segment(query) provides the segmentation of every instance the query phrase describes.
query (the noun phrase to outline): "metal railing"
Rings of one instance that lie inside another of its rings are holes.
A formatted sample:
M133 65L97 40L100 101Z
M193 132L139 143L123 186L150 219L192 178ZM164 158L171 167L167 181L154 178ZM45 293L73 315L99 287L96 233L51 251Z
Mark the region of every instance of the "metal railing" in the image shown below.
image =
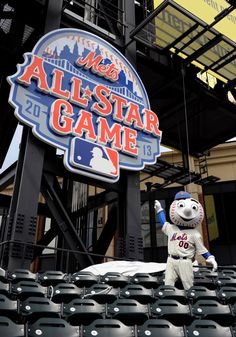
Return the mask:
M56 263L49 269L54 270L58 269L66 273L70 272L72 267L74 272L81 269L78 262L79 256L84 255L89 255L93 259L94 263L98 263L96 261L102 262L115 261L115 260L120 261L124 260L129 261L133 259L108 255L104 255L90 252L85 252L78 250L74 250L63 248L53 247L11 240L0 242L0 267L6 269L6 260L9 256L13 257L17 257L18 263L17 261L18 268L24 268L26 260L29 261L29 265L36 263L37 259L41 260L47 257L52 257ZM14 245L18 252L17 256L14 256ZM43 253L45 249L52 252L47 254ZM21 255L19 258L19 249L21 251ZM56 265L61 265L57 269ZM78 255L78 259L74 258ZM38 255L37 252L42 252Z

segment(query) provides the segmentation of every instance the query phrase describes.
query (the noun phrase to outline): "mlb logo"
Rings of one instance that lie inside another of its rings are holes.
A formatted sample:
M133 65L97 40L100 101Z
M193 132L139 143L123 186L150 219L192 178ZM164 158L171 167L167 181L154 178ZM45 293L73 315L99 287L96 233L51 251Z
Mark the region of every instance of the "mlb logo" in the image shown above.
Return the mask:
M76 137L72 139L71 144L69 159L69 163L74 167L93 172L96 174L113 178L117 178L119 175L119 156L117 151L108 147L102 146L96 143L90 142L80 138Z

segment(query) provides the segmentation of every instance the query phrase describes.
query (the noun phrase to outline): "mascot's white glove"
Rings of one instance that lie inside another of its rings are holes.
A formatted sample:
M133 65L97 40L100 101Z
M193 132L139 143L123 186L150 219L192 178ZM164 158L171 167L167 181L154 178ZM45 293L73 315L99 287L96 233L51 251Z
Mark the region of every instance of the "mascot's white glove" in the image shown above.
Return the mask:
M206 260L206 262L212 264L213 268L213 269L211 270L216 271L218 267L218 265L216 261L214 256L212 255L210 255Z
M154 204L154 208L157 214L162 211L163 211L163 209L160 202L157 200L155 200Z

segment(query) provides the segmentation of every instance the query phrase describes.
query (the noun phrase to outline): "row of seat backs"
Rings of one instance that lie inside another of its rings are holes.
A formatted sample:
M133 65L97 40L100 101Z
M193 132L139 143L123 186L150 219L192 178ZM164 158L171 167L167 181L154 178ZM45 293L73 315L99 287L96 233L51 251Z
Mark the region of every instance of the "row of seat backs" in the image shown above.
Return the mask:
M80 324L90 324L94 319L103 318L118 319L128 325L143 323L148 319L153 318L160 318L167 319L174 324L179 325L187 325L197 318L206 319L212 319L224 326L233 324L236 320L236 304L232 305L220 303L214 300L199 300L192 304L183 304L173 299L159 299L152 303L143 304L133 299L118 299L111 303L99 303L92 299L75 299L68 303L55 303L48 298L42 297L30 297L23 301L14 301L1 294L0 297L0 315L10 318L16 322L34 321L41 317L53 317L64 318L73 325Z
M81 271L70 274L64 273L61 271L46 271L43 273L33 273L26 269L18 269L11 271L6 271L0 268L0 281L7 283L9 282L14 283L24 280L39 282L41 285L46 286L53 285L64 282L73 283L80 287L88 287L94 284L102 283L106 283L116 287L123 287L129 284L139 284L144 286L147 288L155 288L164 283L164 272L162 272L157 275L153 275L146 273L137 273L132 276L128 276L117 272L109 272L103 275L96 275L88 271ZM204 285L211 289L222 286L236 286L236 271L231 269L223 269L218 272L213 272L209 269L204 269L194 273L194 285ZM181 283L179 283L180 287Z
M110 320L106 319L98 319L86 326L73 326L63 319L59 318L41 318L31 324L16 324L6 317L0 316L0 329L2 336L7 337L39 337L37 336L50 337L54 336L61 337L89 337L93 336L112 337L145 337L149 336L168 337L194 337L198 336L205 337L235 337L235 329L233 326L225 327L222 326L212 320L196 320L188 326L176 326L164 319L152 319L148 320L143 324L139 324L135 326L127 326L118 320L114 319Z
M23 300L31 296L46 297L50 298L56 303L68 302L76 298L91 298L100 303L110 303L119 298L132 298L137 300L141 303L149 303L153 302L157 299L175 299L182 303L194 302L200 299L206 299L215 300L225 304L234 304L236 301L236 287L223 286L215 290L211 290L204 286L193 286L187 291L173 286L161 285L156 289L150 288L145 288L144 286L131 284L127 285L123 288L117 288L107 284L94 284L88 288L79 288L75 283L59 283L54 286L50 286L46 287L37 282L25 280L14 283L4 283L0 281L0 293L14 300L18 299Z

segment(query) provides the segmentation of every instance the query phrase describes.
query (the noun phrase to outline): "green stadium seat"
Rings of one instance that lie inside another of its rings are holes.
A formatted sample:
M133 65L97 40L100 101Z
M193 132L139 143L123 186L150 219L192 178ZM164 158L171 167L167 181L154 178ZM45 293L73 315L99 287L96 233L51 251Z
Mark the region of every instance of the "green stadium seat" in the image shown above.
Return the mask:
M118 288L112 287L111 285L107 284L95 284L88 288L85 288L85 293L84 297L93 299L99 303L111 303L115 301L118 298L120 289Z
M9 317L0 316L0 332L2 337L22 337L26 336L25 328L24 324L17 324L8 318Z
M224 286L221 287L221 288L217 290L217 295L220 301L225 304L232 304L236 303L236 287Z
M81 336L80 331L80 327L78 326L72 326L67 322L64 320L60 318L50 318L44 317L39 319L33 323L28 325L28 337L40 337L38 336L47 337L79 337Z
M119 320L113 319L97 319L90 324L86 326L83 326L83 337L99 336L104 337L135 337L135 331L134 327L125 325L121 322Z
M236 277L236 270L234 270L230 268L225 268L221 269L219 272L218 270L218 275L221 276L221 275L224 276Z
M169 321L173 324L179 326L190 324L192 322L193 318L190 307L188 304L182 304L179 302L175 300L171 299L160 299L155 302L151 304L150 305L150 314L152 319L165 319Z
M134 299L138 301L143 304L145 304L155 301L153 289L148 289L141 285L129 284L120 290L120 298L125 298Z
M214 280L218 275L218 271L213 271L212 268L207 267L203 266L205 267L200 266L199 268L198 266L198 271L194 271L194 276L203 276L208 278L212 280Z
M157 336L160 337L186 337L185 334L184 327L180 326L176 326L167 320L163 319L148 319L143 325L139 325L137 328L137 337Z
M198 301L192 305L192 314L195 318L196 319L206 319L213 320L220 324L224 326L228 326L232 324L234 320L234 316L233 314L230 306L226 304L219 303L218 301L210 300L200 300Z
M113 286L114 287L123 287L129 284L129 277L124 275L120 273L112 272L107 272L107 273L103 275L100 277L100 281L101 283L105 283Z
M60 317L61 309L61 305L53 302L50 299L42 297L30 297L25 300L20 302L20 306L19 311L23 319L26 321L32 322L42 317Z
M178 287L166 285L162 285L155 289L154 294L156 299L173 299L183 304L185 304L187 303L187 299L186 295L185 290L181 289L176 288Z
M204 286L200 286L193 286L189 289L186 292L186 297L188 298L189 302L193 303L197 301L202 299L205 300L209 299L212 300L218 300L218 298L217 294L215 290L211 290Z
M62 311L62 315L67 321L73 325L81 325L79 324L87 325L93 322L94 320L99 319L105 318L106 306L105 304L100 304L95 301L92 299L75 299L70 302L65 304L63 304Z
M5 316L11 319L15 322L19 319L18 308L18 303L16 300L12 300L5 295L4 294L0 294L0 314L1 316Z
M43 273L39 274L38 278L38 282L42 285L45 286L54 286L59 283L64 283L68 282L68 278L69 278L68 274L64 273L61 271L46 271Z
M204 286L209 289L211 290L215 290L217 286L216 287L215 279L208 277L204 275L198 274L194 274L194 286Z
M73 300L73 299L80 298L82 297L84 292L83 289L84 288L78 288L75 284L71 283L60 283L54 286L52 286L48 287L49 291L49 296L52 301L56 303L63 303L61 302L67 303Z
M130 282L134 284L138 284L143 286L146 288L156 288L162 284L162 280L160 281L158 277L159 276L154 276L150 274L146 273L136 273L130 278Z
M111 318L120 320L120 321L126 325L131 326L129 325L141 324L145 322L149 317L149 308L147 304L142 304L137 301L133 299L118 299L112 303L107 305L107 318Z
M7 275L8 281L10 281L12 283L16 283L20 281L36 281L37 277L37 275L36 273L32 273L30 270L26 269L16 269L12 271L7 271Z
M232 331L232 327L228 326L223 326L219 325L216 321L205 319L207 320L198 319L200 320L195 320L190 324L192 325L187 326L186 331L186 337L197 337L195 336L204 337L233 337L234 335Z
M99 281L99 276L95 275L92 273L88 271L79 271L70 275L70 282L71 282L75 284L79 287L88 287L88 288L95 284L97 284Z
M43 297L47 296L47 287L43 287L42 285L37 282L33 281L19 281L21 282L13 283L12 283L10 287L11 291L11 296L15 299L24 300L29 297L32 296L36 296Z
M217 288L222 288L220 287L225 286L236 287L236 277L225 275L221 275L221 274L215 279L215 283Z

